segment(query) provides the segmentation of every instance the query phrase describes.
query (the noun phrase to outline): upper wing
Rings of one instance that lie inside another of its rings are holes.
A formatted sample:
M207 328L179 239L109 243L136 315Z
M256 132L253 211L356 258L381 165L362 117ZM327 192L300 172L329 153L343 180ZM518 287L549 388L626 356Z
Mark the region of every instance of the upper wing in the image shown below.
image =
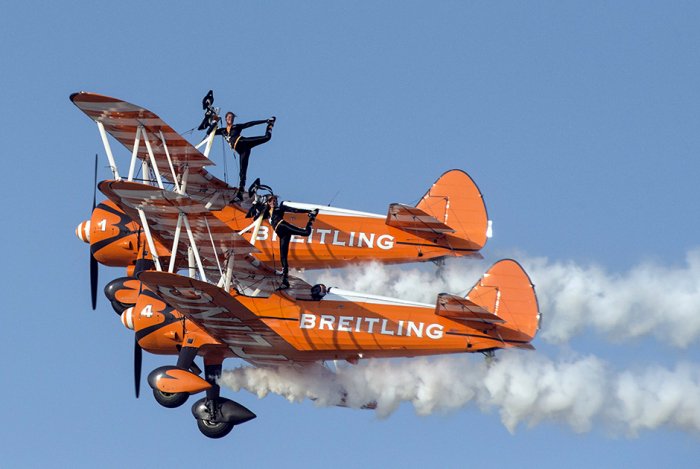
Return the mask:
M224 290L208 283L187 277L163 272L146 271L139 275L139 279L171 306L201 327L215 339L227 345L231 351L239 357L257 365L274 364L306 363L301 353L281 337L262 320L286 320L282 318L261 318Z
M215 209L220 209L235 195L236 190L207 172L203 167L215 164L155 114L146 109L118 99L93 93L80 92L72 94L70 98L73 103L94 121L103 125L105 130L128 149L133 152L135 145L137 157L150 163L150 157L146 141L150 145L159 174L171 182L181 182L187 169L186 192L198 201Z
M216 284L230 270L232 283L240 293L250 296L269 296L279 285L279 278L270 267L254 258L251 254L259 251L244 238L218 219L200 203L187 195L164 190L148 185L124 181L103 181L99 186L100 190L120 207L133 219L141 223L139 210L143 211L152 235L176 255L175 268L183 268L189 266L187 246L194 244L201 260L207 280ZM304 290L311 287L300 279L294 279L295 287ZM180 223L180 237L177 247L175 242L179 216L183 213L183 219ZM191 232L193 243L188 239Z

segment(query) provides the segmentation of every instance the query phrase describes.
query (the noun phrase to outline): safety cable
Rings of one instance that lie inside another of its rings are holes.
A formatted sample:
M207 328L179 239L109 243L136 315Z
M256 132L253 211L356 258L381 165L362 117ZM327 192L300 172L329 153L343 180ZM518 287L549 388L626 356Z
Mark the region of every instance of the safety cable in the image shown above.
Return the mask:
M222 152L224 171L224 182L228 185L227 166L227 158L224 139L222 137L221 141L222 147Z

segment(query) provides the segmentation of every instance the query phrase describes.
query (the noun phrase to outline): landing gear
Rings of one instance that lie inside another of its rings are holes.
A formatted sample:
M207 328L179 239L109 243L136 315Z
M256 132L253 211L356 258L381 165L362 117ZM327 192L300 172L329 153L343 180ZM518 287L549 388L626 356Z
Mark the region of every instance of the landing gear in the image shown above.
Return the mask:
M491 367L497 360L495 353L495 349L489 349L491 350L486 350L482 351L483 354L485 358L485 360L487 367Z
M197 422L198 427L201 433L210 438L215 439L221 438L228 435L233 428L235 424L228 422L213 422L209 420L198 419Z
M212 383L212 387L206 391L206 397L199 400L192 406L192 412L197 422L198 427L201 433L210 438L216 439L224 437L232 430L234 426L251 420L257 416L243 406L231 400L220 397L220 388L216 382L221 373L221 364L207 364L205 358L205 375L208 382Z
M189 393L169 393L161 391L157 389L153 389L153 394L155 399L158 403L164 407L169 408L176 408L182 405L187 401L189 397Z
M204 435L210 438L220 438L225 436L232 430L234 426L244 423L256 417L256 415L243 406L231 400L219 397L211 399L207 397L196 402L192 408L192 412L197 421L198 428Z
M180 349L177 366L165 366L155 369L149 374L148 381L152 389L155 400L161 405L167 408L175 408L185 404L190 394L206 390L206 397L198 400L192 407L192 412L201 433L210 438L216 439L221 438L230 433L234 426L249 421L257 416L243 406L231 400L220 397L220 388L217 381L221 374L223 357L204 355L204 379L198 375L202 371L194 364L199 348L185 346ZM161 390L166 388L169 392Z
M446 267L445 266L445 257L440 257L432 259L432 262L436 265L435 277L443 281L446 281L445 272ZM422 255L420 253L419 257Z

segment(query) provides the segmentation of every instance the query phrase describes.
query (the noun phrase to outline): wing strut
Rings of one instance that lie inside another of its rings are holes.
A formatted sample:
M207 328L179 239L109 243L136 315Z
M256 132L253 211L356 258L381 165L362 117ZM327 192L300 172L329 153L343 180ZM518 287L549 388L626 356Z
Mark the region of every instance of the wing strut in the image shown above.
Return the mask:
M182 193L180 189L178 181L169 151L167 145L166 141L162 132L160 129L159 133L160 137L172 175L172 179L175 186L175 191L178 193Z
M162 270L151 233L144 211L138 207L139 216L146 236L150 251L156 267L157 271L162 271Z
M189 166L186 165L183 173L181 182L180 187L181 191L179 192L184 195L186 194L187 185L189 173Z
M121 180L111 149L104 126L104 125L101 121L97 121L97 124L102 140L108 159L110 165L110 169L112 170L115 180Z
M205 143L206 143L206 145L204 153L203 153L206 158L208 158L210 152L213 145L214 138L216 133L216 127L207 137L194 147L198 149Z
M173 242L173 246L171 250L171 256L169 265L168 272L173 273L174 271L175 261L177 253L177 249L179 242L181 231L182 221L183 217L183 213L181 211L178 216L174 238Z
M206 210L210 210L213 205L221 198L221 192L218 192L214 194L214 195L208 202L205 206Z
M222 287L228 292L230 289L234 263L234 251L229 249L226 268L226 272L224 276L222 276L217 286Z
M264 211L252 223L242 230L237 233L240 235L242 235L247 232L252 228L253 230L251 235L250 244L254 246L257 239L257 236L263 220L264 216Z
M183 214L183 219L188 235L190 242L190 246L196 262L200 275L201 281L208 282L206 275L205 276L203 265L196 244L187 216Z
M223 276L223 272L222 269L217 253L217 249L210 229L209 224L206 217L204 217L204 220L211 243L214 255L214 257L216 261L220 276Z
M129 174L128 177L128 181L133 181L134 174L138 151L140 143L140 137L143 130L142 126L140 124L137 128L130 164Z
M153 171L156 177L157 182L160 189L165 189L161 178L159 169L157 165L153 151L147 134L144 130L144 139L150 159L151 165L154 171Z
M196 273L195 264L195 260L192 247L188 245L188 270L189 276L190 278L194 278Z

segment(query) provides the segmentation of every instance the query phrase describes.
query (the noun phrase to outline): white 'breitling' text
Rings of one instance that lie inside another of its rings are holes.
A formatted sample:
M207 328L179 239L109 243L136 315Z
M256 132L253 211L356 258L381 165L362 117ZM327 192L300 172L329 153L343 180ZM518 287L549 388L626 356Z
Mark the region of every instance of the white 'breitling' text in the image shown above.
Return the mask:
M444 329L442 325L434 323L426 324L422 322L406 321L392 321L385 318L344 316L320 315L309 313L302 313L299 322L301 329L311 329L335 331L377 334L394 336L417 337L421 338L425 336L431 339L442 339Z
M304 237L292 235L291 242L300 243L329 245L364 248L372 248L376 247L383 250L388 250L393 249L395 241L394 237L388 234L384 234L377 236L376 233L354 232L347 233L338 230L324 229L313 229L311 233L308 237ZM263 225L259 229L256 241L267 241L270 237L270 232L272 231L272 242L277 240L276 233L267 226ZM241 232L241 234L245 233L251 229L251 227Z

